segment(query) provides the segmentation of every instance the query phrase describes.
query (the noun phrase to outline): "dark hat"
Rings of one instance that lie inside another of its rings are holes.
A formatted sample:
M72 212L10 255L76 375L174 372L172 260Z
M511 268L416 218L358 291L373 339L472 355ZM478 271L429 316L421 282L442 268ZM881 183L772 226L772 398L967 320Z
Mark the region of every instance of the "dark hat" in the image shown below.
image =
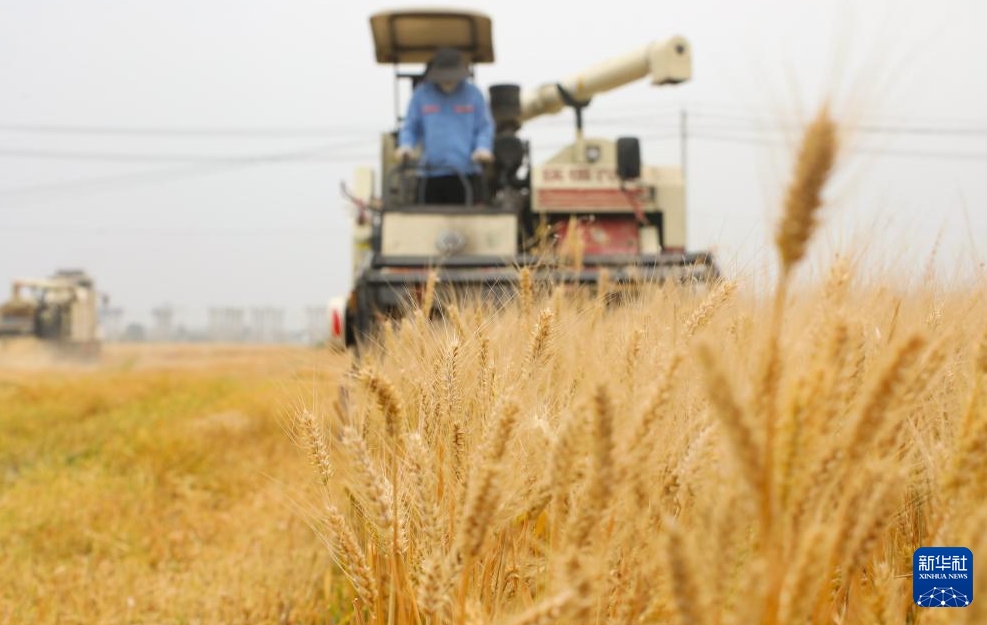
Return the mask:
M469 71L462 54L458 50L451 48L441 48L436 51L426 70L425 79L431 82L457 82L468 77Z

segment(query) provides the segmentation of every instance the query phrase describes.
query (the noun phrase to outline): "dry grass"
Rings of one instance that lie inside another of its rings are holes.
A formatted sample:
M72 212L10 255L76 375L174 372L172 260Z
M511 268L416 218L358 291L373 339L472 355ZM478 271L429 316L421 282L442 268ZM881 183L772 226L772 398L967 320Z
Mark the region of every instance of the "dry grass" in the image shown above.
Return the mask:
M162 346L140 350L110 347L101 367L0 368L0 623L141 623L326 622L341 609L328 555L291 503L310 496L284 484L303 483L311 471L281 427L294 408L291 403L307 387L331 387L340 359L301 351L259 348Z
M423 315L388 331L383 346L364 352L358 374L343 383L345 400L323 414L318 436L346 442L361 437L359 462L334 452L336 477L325 483L323 500L343 512L346 525L311 514L338 561L354 578L352 618L365 623L606 623L761 624L987 623L987 601L975 601L970 610L918 611L911 601L911 556L920 545L967 545L979 554L987 551L987 396L986 283L958 291L900 289L890 279L870 285L840 258L823 284L799 286L791 281L818 224L828 177L838 162L837 125L824 107L807 129L776 237L782 272L773 297L764 302L739 283L722 283L703 293L665 285L604 313L601 294L538 291L523 272L517 301L495 312L460 300L445 324L426 324ZM987 593L987 556L978 559L978 593ZM435 306L452 306L435 294Z

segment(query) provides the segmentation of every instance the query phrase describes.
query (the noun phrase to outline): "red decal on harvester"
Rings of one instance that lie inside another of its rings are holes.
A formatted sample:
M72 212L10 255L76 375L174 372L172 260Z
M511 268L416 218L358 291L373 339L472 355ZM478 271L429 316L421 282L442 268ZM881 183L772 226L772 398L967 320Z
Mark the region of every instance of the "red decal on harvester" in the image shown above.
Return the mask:
M332 313L332 334L337 337L342 335L342 321L338 310L334 310Z

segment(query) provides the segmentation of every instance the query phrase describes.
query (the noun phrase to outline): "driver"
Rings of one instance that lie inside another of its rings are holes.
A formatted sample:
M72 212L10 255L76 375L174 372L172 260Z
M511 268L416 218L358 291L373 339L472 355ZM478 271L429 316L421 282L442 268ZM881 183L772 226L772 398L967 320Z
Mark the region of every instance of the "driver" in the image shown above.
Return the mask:
M422 157L419 161L423 167L424 201L428 203L466 203L466 191L460 174L466 177L473 190L473 197L477 198L482 165L493 161L492 150L494 128L487 104L481 91L476 85L468 81L469 71L461 53L451 47L437 50L426 70L423 83L416 88L409 102L404 123L399 133L396 157L400 161L407 159L416 145L422 143Z

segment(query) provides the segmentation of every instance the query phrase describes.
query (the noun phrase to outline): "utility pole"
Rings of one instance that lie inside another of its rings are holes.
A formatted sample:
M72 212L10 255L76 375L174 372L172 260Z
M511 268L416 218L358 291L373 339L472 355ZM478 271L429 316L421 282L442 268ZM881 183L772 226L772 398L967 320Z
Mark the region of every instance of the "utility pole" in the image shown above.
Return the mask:
M686 109L684 107L680 112L680 168L682 173L683 179L686 179L687 159L688 122L688 117Z

